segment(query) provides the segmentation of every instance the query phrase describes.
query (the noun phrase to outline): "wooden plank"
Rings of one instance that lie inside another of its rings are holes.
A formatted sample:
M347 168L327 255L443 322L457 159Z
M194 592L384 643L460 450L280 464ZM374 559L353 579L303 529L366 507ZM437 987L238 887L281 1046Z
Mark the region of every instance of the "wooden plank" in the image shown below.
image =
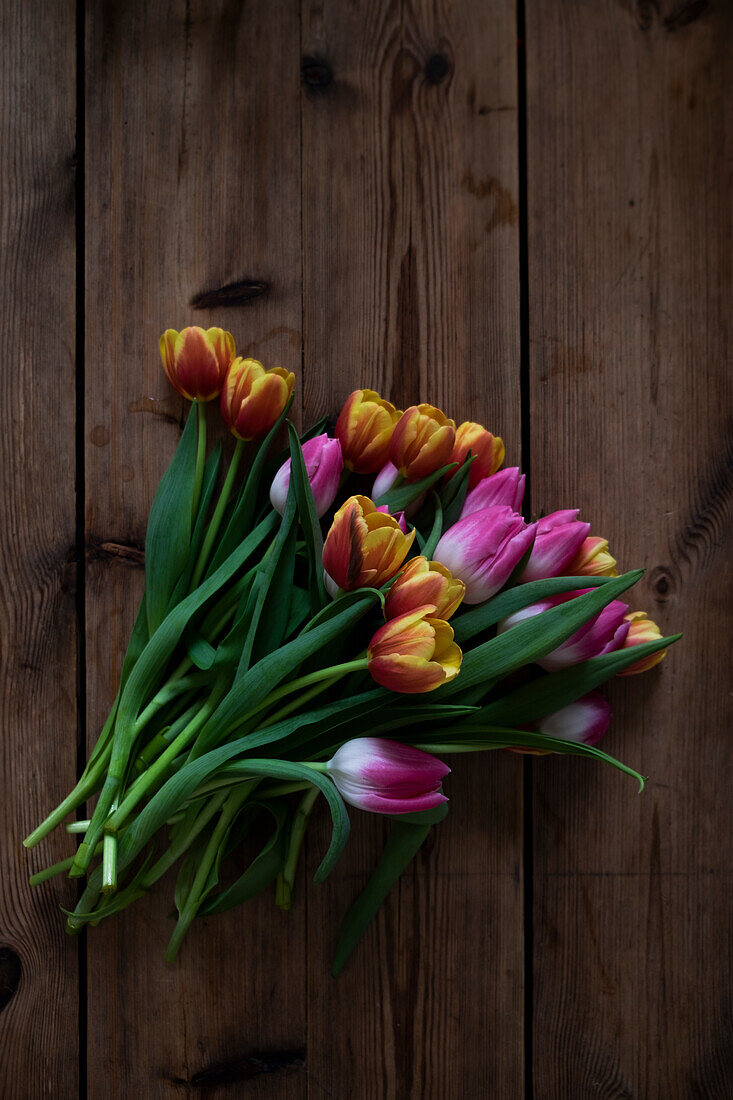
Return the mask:
M684 629L685 637L659 670L612 685L614 721L607 748L652 778L642 798L627 781L599 768L553 759L536 764L534 1074L537 1095L544 1097L630 1096L657 1097L728 1097L731 1078L731 782L729 671L731 640L724 615L733 579L723 553L730 544L731 482L731 374L725 356L731 297L729 165L723 160L731 122L730 64L733 12L727 4L627 4L533 0L527 5L528 151L533 507L538 511L574 504L607 537L622 566L645 565L649 571L632 598L668 631Z
M96 729L113 697L122 652L143 583L139 559L151 497L178 439L182 402L172 397L160 367L156 340L163 328L193 323L222 325L233 330L239 349L272 364L298 368L301 346L298 16L292 5L261 0L246 5L202 2L140 3L92 4L87 7L87 534L94 547L112 542L129 550L121 555L100 552L88 571L89 731ZM176 964L166 965L162 956L170 933L173 881L168 880L151 896L89 936L89 1094L97 1097L178 1097L189 1088L212 1098L246 1088L248 1096L300 1097L304 1093L305 999L302 964L305 946L305 911L302 902L288 917L275 909L272 895L194 927ZM248 287L236 289L245 308L219 289L243 281L267 284L265 292L248 299ZM206 292L207 309L194 310L192 300Z
M402 406L428 398L459 419L476 418L506 437L510 462L520 458L516 51L514 4L303 4L303 80L304 349L307 418L333 409L357 386L374 386ZM342 916L367 880L386 836L383 822L355 812L349 850L325 886L310 888L308 914L308 1057L310 1094L343 1097L523 1096L521 822L521 762L499 754L476 761L458 761L450 779L451 813L389 900L342 976L335 982L327 976ZM308 839L311 871L326 840L325 823Z
M0 146L3 152L0 235L0 264L3 294L0 328L6 353L1 383L5 424L1 453L6 482L0 503L0 557L3 595L0 617L2 639L0 845L0 1048L0 1095L22 1098L76 1095L78 1071L78 982L77 942L66 938L58 906L73 904L75 888L59 878L34 890L28 884L28 875L67 856L74 846L61 833L27 853L21 841L76 782L76 721L75 412L75 20L73 3L54 3L39 7L7 2L0 12ZM47 35L48 19L53 19L54 36Z

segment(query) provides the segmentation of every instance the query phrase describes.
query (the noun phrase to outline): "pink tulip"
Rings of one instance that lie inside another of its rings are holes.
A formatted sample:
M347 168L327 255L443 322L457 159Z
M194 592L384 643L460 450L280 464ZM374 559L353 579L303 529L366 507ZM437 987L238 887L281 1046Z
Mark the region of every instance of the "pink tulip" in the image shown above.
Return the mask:
M536 537L529 560L520 577L521 583L554 577L562 574L570 562L574 559L590 532L590 524L579 521L577 508L552 512L538 521Z
M484 602L502 588L531 545L535 535L535 524L528 525L507 506L496 505L484 508L467 516L448 529L438 543L433 558L448 568L453 576L464 582L466 589L464 601L467 605Z
M400 528L403 534L407 534L407 525L404 511L400 511L395 513L394 512L394 517L397 521ZM387 505L382 505L377 507L376 511L389 514L389 509Z
M371 499L376 500L391 489L399 476L399 471L389 460L382 468L375 479L371 492Z
M328 772L345 801L361 809L377 813L398 814L431 809L448 800L440 790L442 779L451 771L448 766L433 756L417 748L381 738L364 737L351 740L341 746L327 765Z
M536 723L537 731L545 735L593 746L597 744L608 730L611 717L609 703L601 691L593 691L554 713L544 717Z
M630 625L624 618L628 611L628 606L620 601L615 600L610 603L559 646L537 662L548 671L558 670L618 649L624 644ZM542 612L583 594L582 590L536 602L514 613L499 623L497 632L501 633Z
M340 478L343 468L341 445L339 441L323 434L305 442L302 449L307 475L310 483L319 517L323 515L332 503L338 490ZM281 515L284 513L290 483L291 461L289 458L275 475L270 491L270 500L274 509Z
M525 475L520 474L519 468L505 468L483 479L472 489L467 494L463 507L460 518L464 518L473 513L489 506L500 505L506 506L518 513L523 499L525 487Z

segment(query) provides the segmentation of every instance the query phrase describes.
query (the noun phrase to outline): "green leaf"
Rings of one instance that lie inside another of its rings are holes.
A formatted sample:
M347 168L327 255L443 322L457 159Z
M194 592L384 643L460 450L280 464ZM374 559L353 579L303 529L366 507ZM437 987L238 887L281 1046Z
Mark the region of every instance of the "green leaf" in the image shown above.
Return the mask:
M643 570L636 570L612 579L600 588L523 621L504 633L482 644L465 654L459 676L450 683L437 689L440 699L451 697L490 678L495 679L542 658L557 647L643 575Z
M293 540L290 538L296 511L295 495L291 484L284 511L277 534L256 572L248 604L248 613L249 623L235 677L235 681L243 676L249 668L265 603L284 549L290 540L291 552L288 560L291 574L294 560ZM264 651L268 652L267 644L264 642ZM266 622L265 629L269 629ZM270 626L274 625L271 620Z
M432 495L434 504L434 517L432 527L430 533L421 549L421 553L429 560L431 560L441 536L444 525L444 521L443 510L440 498L437 493L433 491Z
M400 821L393 826L377 867L368 884L349 911L343 922L332 968L333 977L338 975L392 888L425 841L430 831L431 824L410 824Z
M326 799L332 816L332 834L329 847L314 876L314 882L318 883L324 880L332 870L341 854L348 838L350 825L344 802L331 778L303 764L284 760L258 759L247 758L227 765L222 774L227 777L239 777L243 779L262 776L283 781L309 782L318 787Z
M272 833L257 856L253 859L243 874L231 885L208 899L199 909L198 916L214 915L228 911L261 892L275 879L285 865L287 854L288 823L290 818L289 807L283 799L264 802L250 802L245 804L244 811L251 813L261 808L272 815L275 826Z
M504 590L486 602L469 610L462 610L453 622L456 641L461 644L494 625L507 616L539 600L577 590L602 586L615 578L608 577L557 577L530 582Z
M456 463L450 463L417 482L404 484L397 488L393 488L381 495L373 502L378 506L387 505L389 512L393 514L403 510L424 492L429 489L449 470L455 467Z
M187 562L191 540L197 442L196 405L193 404L173 459L162 477L150 510L145 546L146 598L147 619L149 632L152 636L163 621L174 588Z
M593 658L565 669L547 674L528 684L481 708L477 721L487 721L501 725L523 725L554 713L595 689L602 683L638 661L674 644L682 636L678 634L672 636L626 648Z
M252 666L246 674L236 681L202 729L191 751L191 757L196 758L216 746L241 720L242 714L257 707L282 680L307 658L317 652L338 636L347 634L360 618L367 612L370 601L362 599L358 604L346 608L332 618L309 631L305 632Z
M208 524L206 520L216 485L222 454L222 444L219 440L205 463L200 501L186 565L173 590L167 610L171 610L189 591L193 574L205 536Z
M310 596L307 591L297 586L293 585L290 590L290 595L289 614L284 637L290 637L301 628L310 614Z
M205 671L211 668L216 658L217 650L197 631L190 625L185 634L188 655L194 664L200 669Z
M613 757L599 749L579 742L556 738L539 733L511 729L499 730L487 723L482 725L478 720L471 723L471 732L485 735L475 740L461 739L452 744L448 741L436 743L430 741L422 742L421 746L428 751L437 753L490 751L515 747L537 749L548 752L583 756L601 761L636 779L642 791L645 783L645 777Z
M449 481L441 493L441 501L445 513L444 528L446 530L458 521L467 495L471 464L475 459L475 455L469 455L460 468Z
M326 606L327 600L324 585L322 555L323 553L323 540L320 523L303 456L301 444L293 425L289 422L288 427L291 455L291 483L294 487L300 524L305 538L309 567L309 586L313 610Z

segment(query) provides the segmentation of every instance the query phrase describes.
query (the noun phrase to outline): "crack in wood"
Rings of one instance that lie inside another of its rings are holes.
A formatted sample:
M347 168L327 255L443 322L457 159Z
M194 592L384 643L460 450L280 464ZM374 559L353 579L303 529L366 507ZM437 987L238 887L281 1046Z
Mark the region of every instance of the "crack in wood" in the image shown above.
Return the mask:
M225 285L217 289L203 292L193 296L190 303L193 309L200 310L244 305L253 299L266 294L269 289L269 284L263 280L255 280L243 279Z

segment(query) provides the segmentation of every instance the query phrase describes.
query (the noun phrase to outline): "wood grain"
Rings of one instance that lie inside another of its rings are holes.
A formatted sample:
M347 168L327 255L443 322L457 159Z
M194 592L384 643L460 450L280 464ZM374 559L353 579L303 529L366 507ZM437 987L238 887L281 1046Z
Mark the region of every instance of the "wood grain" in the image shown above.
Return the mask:
M0 499L2 686L0 690L0 837L0 1048L0 1095L27 1098L76 1094L78 1067L77 942L66 938L58 906L73 904L75 888L61 879L32 890L28 875L66 856L74 847L62 833L27 853L21 842L75 783L77 680L75 445L75 17L72 3L51 3L42 9L17 3L2 5L0 12L0 142L3 164L0 198L0 327L5 354L1 379L5 429L2 435L3 492ZM53 39L43 32L48 18L54 18Z
M182 401L172 397L160 366L157 343L161 330L191 323L223 325L234 333L240 351L258 356L269 365L300 366L301 334L298 94L299 90L298 14L288 3L181 3L90 4L87 9L87 191L87 404L86 408L87 536L92 542L142 546L151 496L178 440ZM269 895L229 915L212 918L192 929L178 962L167 966L162 957L170 932L173 882L168 880L149 898L89 936L89 1095L95 1097L178 1097L191 1090L195 1095L300 1096L304 1093L305 993L301 961L305 950L304 905L285 916ZM90 732L100 723L111 700L143 575L134 557L96 557L89 567L87 628ZM234 301L221 289L242 282L267 283L267 292Z
M304 367L307 417L334 410L354 387L375 386L403 407L422 399L439 404L458 419L477 418L507 438L510 460L520 460L518 218L515 5L305 3L303 7L303 80ZM327 978L341 917L369 877L386 836L383 823L355 813L348 852L325 886L308 889L308 1058L310 1095L365 1098L521 1096L523 1075L522 1016L521 763L499 755L469 764L459 759L450 780L451 814L400 883L339 980ZM308 845L312 872L326 837L315 829Z
M612 686L614 721L607 748L651 777L641 798L627 782L599 768L551 760L535 766L535 1094L544 1097L729 1097L731 1076L731 878L730 629L725 614L733 577L725 553L731 538L731 378L727 332L731 301L729 144L731 135L730 59L733 12L728 4L620 4L533 0L527 5L528 161L533 505L539 512L574 502L611 545L622 566L645 565L648 573L631 598L668 632L682 628L686 635L659 669Z

